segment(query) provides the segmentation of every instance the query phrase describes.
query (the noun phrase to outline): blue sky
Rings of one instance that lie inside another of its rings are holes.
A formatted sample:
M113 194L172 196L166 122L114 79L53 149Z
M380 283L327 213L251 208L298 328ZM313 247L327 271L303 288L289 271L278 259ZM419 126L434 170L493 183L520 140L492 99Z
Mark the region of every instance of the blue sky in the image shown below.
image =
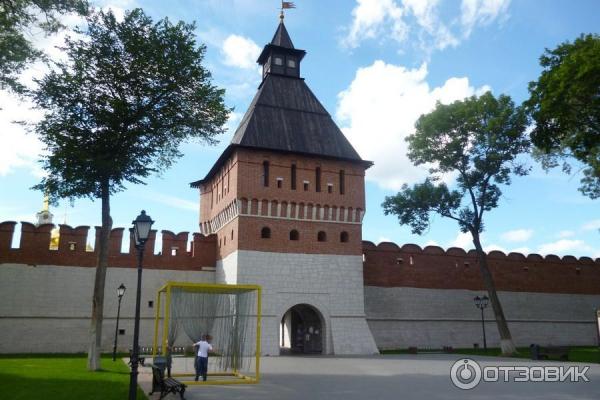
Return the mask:
M448 102L491 89L495 95L508 94L518 103L527 98L527 84L539 75L538 58L546 47L552 48L583 33L598 32L600 5L597 1L482 1L388 0L334 1L296 0L297 9L287 11L285 22L295 46L309 52L301 64L302 75L361 155L376 164L367 174L367 211L362 232L365 240L472 248L469 236L461 235L455 222L435 217L429 231L422 236L413 235L408 228L399 226L394 217L384 217L381 207L384 197L395 193L402 183L417 183L425 176L424 170L411 165L405 155L404 137L410 134L419 115L430 111L437 100ZM228 124L229 131L214 148L191 142L183 146L184 157L161 176L149 179L146 185L132 185L112 198L113 226L127 226L143 207L155 220L157 230L196 232L198 217L198 193L188 187L188 183L203 177L228 142L259 84L260 76L255 60L262 46L270 41L278 22L278 0L224 0L184 1L104 0L94 2L98 7L112 7L117 14L134 7L142 7L155 18L168 17L173 20L196 21L199 41L207 45L205 64L212 72L215 84L226 89L226 103L235 109ZM531 160L527 160L533 168L530 176L515 179L512 186L506 187L499 207L486 215L485 248L536 253L600 257L600 215L597 202L585 198L577 191L579 176L569 176L558 171L544 172ZM29 189L39 181L42 172L36 162L42 148L34 136L25 134L21 127L10 124L11 119L39 119L39 112L0 91L0 220L33 221L42 204L42 194ZM52 209L56 222L73 225L98 225L100 221L100 203L78 199L73 206L66 201ZM52 46L61 42L63 34L51 38L34 37L39 46L58 56ZM44 72L44 66L35 65L22 76L24 83ZM70 16L66 21L72 25L78 21Z

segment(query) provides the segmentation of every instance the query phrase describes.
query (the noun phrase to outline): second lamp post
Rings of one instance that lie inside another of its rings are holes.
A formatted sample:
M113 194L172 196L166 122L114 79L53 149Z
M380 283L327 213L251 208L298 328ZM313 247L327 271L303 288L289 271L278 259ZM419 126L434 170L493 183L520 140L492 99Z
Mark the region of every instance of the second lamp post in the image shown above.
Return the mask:
M481 317L483 334L483 338L484 350L487 350L486 335L485 329L484 314L484 309L488 306L489 302L489 298L488 297L484 295L483 297L476 296L474 299L475 304L477 308L481 310Z
M116 359L117 341L119 326L120 311L121 303L122 298L126 290L126 288L122 282L121 285L117 288L118 302L118 309L116 322L115 335L113 351L113 361L117 360Z
M139 336L140 314L141 292L142 270L143 252L150 233L151 227L154 222L143 209L140 215L133 221L133 225L135 245L138 253L137 280L136 302L134 326L134 330L133 347L130 362L131 366L131 370L129 392L129 400L136 400L137 392L137 380L139 360Z

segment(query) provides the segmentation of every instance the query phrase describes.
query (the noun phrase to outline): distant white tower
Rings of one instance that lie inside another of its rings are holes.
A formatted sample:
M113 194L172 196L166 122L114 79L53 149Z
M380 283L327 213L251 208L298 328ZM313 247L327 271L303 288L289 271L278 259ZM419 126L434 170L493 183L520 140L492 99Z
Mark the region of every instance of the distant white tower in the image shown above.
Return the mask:
M43 224L52 224L53 222L53 215L49 210L49 199L48 194L44 196L43 206L42 210L36 214L37 219L36 224L36 226L39 226Z
M36 214L37 219L36 226L39 226L43 224L53 224L53 214L49 210L49 199L48 194L44 196L43 206L42 210ZM50 250L58 250L59 243L60 237L60 230L58 226L55 226L51 232L51 240L49 246ZM65 224L66 222L66 215L65 217Z

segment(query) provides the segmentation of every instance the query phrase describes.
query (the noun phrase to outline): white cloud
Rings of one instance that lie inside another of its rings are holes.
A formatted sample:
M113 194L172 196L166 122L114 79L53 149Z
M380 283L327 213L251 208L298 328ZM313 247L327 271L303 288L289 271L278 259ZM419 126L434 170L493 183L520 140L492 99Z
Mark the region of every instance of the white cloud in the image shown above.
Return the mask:
M582 226L582 230L587 231L596 230L600 229L600 219L595 219L597 220L592 220L586 223Z
M533 233L533 229L519 229L506 232L501 235L502 240L510 242L523 242L527 241L532 237Z
M531 253L531 249L528 247L517 247L519 248L514 248L510 251L512 252L521 253L525 255L527 255Z
M549 254L564 255L591 256L596 258L599 253L598 250L591 247L582 240L568 239L561 239L557 241L540 245L538 249L538 252L543 255Z
M431 37L436 48L443 49L449 46L455 47L459 42L446 25L439 19L437 11L439 0L402 0L405 10L409 11L415 18L417 23L421 29ZM421 43L425 47L429 47L427 43Z
M446 104L472 95L482 90L471 87L468 78L450 78L442 86L431 89L427 81L427 65L423 64L418 68L410 69L376 60L372 65L357 70L354 80L347 89L338 94L338 105L336 114L344 133L363 158L374 161L375 165L367 171L367 179L377 182L382 187L398 190L403 183L416 183L428 175L428 166L415 167L406 156L407 148L406 137L414 132L414 125L420 115L432 111L437 100Z
M377 241L377 243L388 242L394 242L389 238L384 236L380 236Z
M381 39L390 38L401 44L410 40L414 41L409 34L414 33L419 39L424 50L429 51L433 47L439 49L457 46L462 38L468 38L475 27L488 25L498 19L505 17L511 0L463 0L461 5L460 10L451 3L451 7L446 7L445 14L449 14L444 22L440 16L440 0L357 0L357 4L352 11L352 22L342 43L345 47L357 48L364 39Z
M492 251L500 251L506 254L508 254L508 251L503 247L499 245L495 244L491 244L489 245L483 246L483 250L488 253Z
M251 39L236 35L231 34L223 42L221 51L223 56L223 63L226 65L244 69L255 69L257 65L256 61L262 49L253 41Z
M343 44L350 48L354 48L358 46L361 40L368 39L374 39L380 36L388 36L399 42L403 42L407 36L408 28L402 19L403 13L402 9L398 6L394 0L357 0L357 6L352 10L353 20L352 25L349 30L347 37L343 40Z
M462 0L461 7L461 16L460 21L464 31L464 35L468 37L471 33L474 27L478 25L482 26L490 24L499 18L506 18L508 8L510 4L510 0Z
M437 242L433 240L430 240L426 242L424 246L438 246L438 247L440 246Z
M27 101L20 102L11 94L4 92L0 92L0 143L3 143L0 147L0 176L4 176L13 172L18 168L24 168L30 170L34 175L39 177L43 175L42 169L37 161L43 149L43 145L34 133L27 133L23 126L13 123L13 121L18 120L30 122L34 122L40 119L42 114L39 110L32 109L32 104Z
M456 237L449 245L449 247L455 247L462 248L466 250L474 248L472 236L469 232L465 233L459 232Z
M17 98L14 94L4 91L0 91L0 144L0 176L9 174L18 168L24 168L37 177L43 176L44 172L38 162L39 157L43 152L44 146L34 133L28 133L24 126L15 123L15 121L22 121L32 125L43 117L43 111L34 108L34 104L29 100ZM30 33L27 39L31 41L34 47L42 51L52 60L56 61L65 58L65 53L56 47L65 45L65 38L69 35L74 36L73 28L84 23L84 19L80 16L73 14L66 14L59 19L67 28L55 34L46 36L42 32ZM48 66L41 62L35 62L22 72L19 78L20 82L29 88L34 88L34 79L43 77L49 70Z
M575 232L570 230L561 230L556 236L559 238L564 238L573 237L575 234Z

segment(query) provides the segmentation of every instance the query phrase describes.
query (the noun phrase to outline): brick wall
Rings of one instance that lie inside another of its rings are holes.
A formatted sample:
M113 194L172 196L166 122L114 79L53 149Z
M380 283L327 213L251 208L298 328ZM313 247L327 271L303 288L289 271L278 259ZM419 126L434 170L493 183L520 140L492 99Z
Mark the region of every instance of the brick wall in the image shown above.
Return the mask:
M364 210L365 203L364 180L364 167L359 164L341 161L264 151L253 151L245 149L239 149L237 159L239 164L238 197L274 200L291 202L291 201L333 206L360 208ZM261 178L263 174L263 161L269 161L269 186L264 188ZM345 191L343 195L339 193L339 170L345 170ZM296 190L291 189L291 164L297 165ZM321 168L321 191L317 193L315 185L316 171L317 166ZM277 188L277 178L282 178L282 188ZM303 184L304 180L309 182L308 190L304 191ZM328 193L327 185L330 182L333 186L332 193Z
M483 285L475 250L467 252L458 248L451 248L445 251L438 246L428 246L423 249L413 244L406 244L400 247L392 243L381 243L377 246L366 240L363 244L364 264L364 284L368 286L389 287L412 287L419 288L483 290ZM507 255L498 251L493 251L488 254L488 262L498 290L503 291L592 294L600 294L600 259L594 260L588 257L576 258L572 256L559 257L554 255L543 257L537 254L524 255L519 253L511 253Z
M60 239L58 251L49 249L51 231L54 226L50 224L38 226L22 221L21 230L21 236L19 248L11 248L16 222L9 221L0 223L0 263L92 267L96 266L99 232L101 227L96 227L96 244L93 251L86 251L86 243L89 227L81 226L74 228L67 225L60 225ZM187 251L188 237L188 231L177 234L166 230L161 231L162 235L162 248L160 254L151 254L155 241L156 233L153 229L147 242L144 257L144 268L157 269L188 270L200 270L204 267L214 267L216 263L216 254L217 244L215 235L205 236L194 233L190 252ZM111 230L109 249L109 266L128 267L137 267L136 253L133 237L130 231L130 247L128 253L121 253L122 238L125 228L116 228Z
M217 259L221 259L239 249L278 252L301 252L313 254L361 254L361 221L365 206L364 183L364 168L361 164L267 151L238 148L208 182L201 186L201 206L200 225L210 232L216 229L217 239ZM291 188L291 164L296 165L296 190ZM264 161L269 163L268 187L263 185ZM300 232L300 241L289 241L289 233L293 228ZM261 239L261 229L266 226L272 230L272 238ZM340 170L344 170L344 194L340 193ZM320 168L320 192L316 190L316 168ZM349 241L343 244L339 238L342 231L349 233ZM325 242L317 242L317 235L321 230L328 237ZM355 224L324 222L341 218ZM207 221L213 221L213 226L206 229ZM272 218L246 217L247 214ZM304 187L304 181L308 181L308 191ZM331 183L331 194L328 188ZM235 206L236 199L240 204ZM314 219L309 222L303 219Z
M200 187L200 222L205 222L211 220L228 206L232 201L236 199L238 188L238 168L237 155L235 152L223 165L211 180Z
M290 253L319 254L361 255L361 225L351 224L319 222L296 220L283 220L245 216L241 216L240 221L240 228L239 249L246 250L253 250L267 252ZM270 238L261 238L261 231L263 227L269 227L271 231ZM320 243L317 239L317 235L320 230L326 233L326 241ZM299 234L299 240L290 240L290 230L297 230ZM348 232L348 242L340 242L340 235L342 231Z

